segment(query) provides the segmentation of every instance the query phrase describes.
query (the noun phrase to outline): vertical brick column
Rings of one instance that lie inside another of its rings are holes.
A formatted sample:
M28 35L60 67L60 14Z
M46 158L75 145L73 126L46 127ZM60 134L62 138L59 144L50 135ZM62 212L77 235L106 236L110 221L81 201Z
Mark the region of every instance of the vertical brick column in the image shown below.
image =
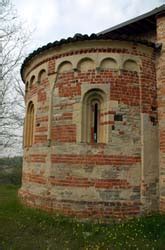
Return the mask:
M161 212L165 212L165 11L158 16L157 17L157 41L158 43L162 43L162 48L160 52L159 52L157 64L157 75L158 103L158 109L159 129L159 139L160 143L159 162L159 177L160 183L159 181L160 193L160 210Z

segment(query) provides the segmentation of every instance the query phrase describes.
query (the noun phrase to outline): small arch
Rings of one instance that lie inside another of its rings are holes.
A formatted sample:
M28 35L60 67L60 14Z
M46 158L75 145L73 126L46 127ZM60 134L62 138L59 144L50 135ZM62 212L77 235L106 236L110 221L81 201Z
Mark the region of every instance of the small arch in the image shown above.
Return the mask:
M100 65L100 69L106 70L109 69L118 69L118 66L116 60L112 58L106 58L102 60Z
M57 71L60 73L68 72L72 71L72 67L73 69L72 64L70 61L65 61L61 63L58 67Z
M94 61L90 58L85 58L81 59L78 63L78 66L77 67L79 71L84 72L85 72L89 70L94 70L95 69L95 65Z
M93 89L86 92L83 99L82 114L82 140L83 142L92 143L104 143L105 141L105 126L103 126L101 119L103 112L104 114L105 109L106 99L106 95L102 90L98 89Z
M134 71L138 72L139 68L137 62L131 59L129 59L125 61L123 65L123 69L129 71Z
M35 76L33 75L30 79L30 81L29 88L33 87L31 86L34 85L35 81Z
M25 84L25 93L27 93L29 88L29 84L28 80Z
M44 69L43 69L39 72L38 77L38 82L41 82L47 78L46 70Z
M25 121L25 134L24 139L25 137L24 145L25 147L29 147L32 146L33 142L34 126L34 105L32 101L30 101L27 107L27 109Z

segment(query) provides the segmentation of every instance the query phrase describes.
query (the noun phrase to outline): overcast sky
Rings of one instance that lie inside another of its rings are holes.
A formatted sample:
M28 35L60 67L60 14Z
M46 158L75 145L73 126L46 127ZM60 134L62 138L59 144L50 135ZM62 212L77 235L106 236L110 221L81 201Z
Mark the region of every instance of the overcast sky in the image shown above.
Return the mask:
M31 50L35 49L38 47L62 38L66 38L72 36L76 33L88 34L95 33L118 24L124 21L128 20L153 9L163 4L165 4L165 0L11 0L15 6L18 11L18 13L24 21L26 21L31 29L35 29L33 36L33 40Z

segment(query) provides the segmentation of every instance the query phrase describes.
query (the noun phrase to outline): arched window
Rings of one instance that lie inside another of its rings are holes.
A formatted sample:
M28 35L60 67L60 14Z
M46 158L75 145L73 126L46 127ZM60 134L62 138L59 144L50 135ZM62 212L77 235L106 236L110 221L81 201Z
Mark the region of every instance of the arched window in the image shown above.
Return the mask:
M34 105L32 101L28 104L26 117L25 128L25 147L29 147L32 146L33 141L33 137L34 123Z
M93 142L97 143L99 139L100 125L100 105L99 100L95 99L97 100L92 100L90 105L91 107L90 106L91 112L90 110L91 116L91 142Z
M94 89L89 91L85 94L83 101L83 108L82 127L82 140L83 142L94 143L104 143L105 141L105 132L103 118L103 114L105 111L105 93L102 91L98 89Z

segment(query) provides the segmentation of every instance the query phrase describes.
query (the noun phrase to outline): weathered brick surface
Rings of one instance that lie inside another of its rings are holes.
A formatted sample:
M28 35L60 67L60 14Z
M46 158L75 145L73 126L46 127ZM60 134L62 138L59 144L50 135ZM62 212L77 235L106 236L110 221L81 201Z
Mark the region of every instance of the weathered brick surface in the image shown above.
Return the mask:
M164 75L165 69L165 15L163 12L163 14L157 17L157 42L162 43L162 49L160 53L159 54L157 64L157 78L158 98L158 109L159 129L159 147L160 151L159 156L159 160L160 164L159 169L160 176L159 177L159 183L160 191L159 189L160 195L160 210L161 212L165 212L165 159L165 111L164 113L165 107L165 100L164 96L165 92L165 73Z
M75 47L68 45L59 51L53 51L44 58L34 58L24 74L28 82L31 75L36 75L36 79L42 67L47 71L47 77L40 82L35 84L27 93L26 102L33 101L35 109L35 120L33 144L31 148L24 148L24 158L23 183L19 193L21 198L27 205L40 208L49 211L56 211L71 216L76 216L82 218L105 218L109 217L122 218L156 210L158 206L158 130L155 59L155 53L152 48L139 44L134 44L130 42L110 41L88 41L88 47L80 43ZM105 94L104 106L100 111L100 127L103 127L104 135L104 140L98 143L83 141L83 112L84 98L87 92L93 89ZM101 63L105 58L112 58L116 64L115 68L102 68ZM79 67L79 63L88 56L92 61L90 70L83 65L83 72ZM64 72L57 70L67 61ZM128 59L128 69L124 66ZM162 151L164 147L162 139L161 143ZM138 68L133 70L134 64ZM161 204L164 204L162 199Z
M76 126L74 125L57 125L52 128L52 140L56 141L57 142L76 142Z
M104 165L113 165L113 164L117 166L118 165L128 165L133 164L137 162L140 162L140 157L126 156L127 155L121 156L105 155L101 154L95 155L83 155L85 156L77 155L66 155L63 154L59 155L52 155L51 160L52 158L52 163L61 163L80 164L85 164Z
M118 219L119 218L125 218L127 217L139 215L140 211L140 203L138 202L122 201L116 202L110 201L112 202L105 202L85 201L63 200L56 200L55 198L48 196L42 196L31 193L27 191L21 190L19 194L23 202L29 206L38 208L43 209L50 212L54 211L54 210L60 213L64 214L68 216L75 216L81 218L101 219L105 218L109 218L109 217Z
M55 60L53 59L51 60L49 60L48 65L48 75L54 74L55 72Z

